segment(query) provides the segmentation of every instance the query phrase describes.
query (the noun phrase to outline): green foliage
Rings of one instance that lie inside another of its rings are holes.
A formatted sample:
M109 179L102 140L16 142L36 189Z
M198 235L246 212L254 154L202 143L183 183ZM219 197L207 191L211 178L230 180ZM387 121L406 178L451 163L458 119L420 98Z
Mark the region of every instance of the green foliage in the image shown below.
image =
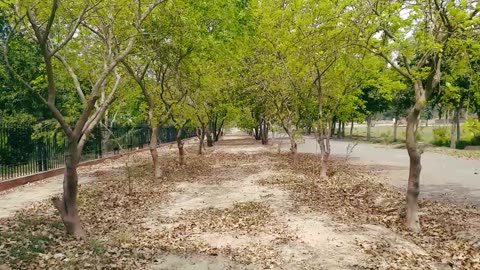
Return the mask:
M480 121L477 119L467 119L463 125L462 126L463 139L468 142L472 145L480 145Z
M438 127L433 130L434 136L432 143L433 144L437 146L449 146L450 142L450 133L448 128L446 127Z

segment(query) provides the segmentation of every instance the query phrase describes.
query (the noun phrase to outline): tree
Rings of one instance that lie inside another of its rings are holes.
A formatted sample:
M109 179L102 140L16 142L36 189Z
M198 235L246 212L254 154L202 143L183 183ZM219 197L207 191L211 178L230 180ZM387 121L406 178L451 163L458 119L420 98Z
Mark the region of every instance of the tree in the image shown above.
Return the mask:
M432 95L438 88L442 73L442 63L445 59L445 51L449 41L459 35L464 29L471 28L473 23L479 19L477 15L480 10L471 3L465 1L455 2L450 2L434 0L422 1L401 1L393 3L389 1L378 0L374 1L366 1L363 5L359 5L354 11L366 15L352 21L353 25L359 29L359 36L364 48L383 59L412 85L415 91L415 103L407 116L406 145L410 160L410 164L407 194L407 208L406 223L408 227L414 231L420 231L420 224L418 216L418 205L419 185L421 169L421 152L418 148L416 142L416 129L419 115Z
M16 15L16 23L3 43L4 61L11 75L25 86L31 93L35 95L47 106L67 137L67 152L65 164L64 187L62 198L53 198L53 203L59 212L68 233L77 238L82 238L85 234L81 224L77 206L78 181L77 168L81 154L88 137L109 106L114 100L121 78L117 66L128 54L132 48L136 39L136 33L146 18L161 1L155 1L147 6L139 5L133 8L127 5L120 5L112 6L106 1L101 1L94 3L61 2L57 0L49 1L22 3L14 8ZM11 36L19 25L30 31L41 56L46 74L46 93L38 90L32 82L26 80L19 71L19 67L10 62ZM57 93L59 82L55 75L57 69L63 69L70 77L71 83L78 95L78 102L83 105L80 115L75 119L67 119L57 105ZM72 63L80 57L85 51L86 47L100 48L104 55L96 55L97 59L103 59L103 66L92 65L90 70L91 74L97 74L91 86L87 88L81 84ZM108 93L105 86L109 81L113 81ZM123 30L121 34L116 32L117 27ZM105 100L100 100L102 95L106 96ZM126 42L118 42L126 37Z

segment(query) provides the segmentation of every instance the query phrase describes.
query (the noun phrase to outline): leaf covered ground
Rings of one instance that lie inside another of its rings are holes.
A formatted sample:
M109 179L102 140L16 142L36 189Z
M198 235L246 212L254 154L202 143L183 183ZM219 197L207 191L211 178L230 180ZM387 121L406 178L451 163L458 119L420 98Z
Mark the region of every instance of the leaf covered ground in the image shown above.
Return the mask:
M209 269L305 269L480 269L480 211L474 208L426 200L421 202L422 233L412 234L404 226L403 194L381 183L375 174L359 166L354 166L338 160L329 161L329 178L324 180L318 178L320 166L317 156L305 154L294 156L276 153L276 149L259 145L249 138L228 137L205 156L194 155L195 149L190 147L186 166L178 166L174 150L163 153L161 159L165 177L159 181L153 178L148 154L144 152L131 157L129 174L134 184L133 194L128 195L127 169L119 167L94 171L96 180L80 187L79 204L82 221L88 235L87 239L78 242L66 235L60 219L49 201L43 201L21 210L13 217L0 219L0 265L14 269Z

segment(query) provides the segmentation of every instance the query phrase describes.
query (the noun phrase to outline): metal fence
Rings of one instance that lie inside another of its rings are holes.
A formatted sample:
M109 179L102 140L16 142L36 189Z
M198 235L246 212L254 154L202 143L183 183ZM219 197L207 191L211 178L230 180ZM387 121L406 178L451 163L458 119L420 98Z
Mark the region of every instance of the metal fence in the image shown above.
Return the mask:
M18 177L46 171L63 167L65 159L66 143L65 136L61 131L55 132L39 131L35 131L32 126L14 126L0 125L0 181L4 181L10 179ZM87 161L109 156L117 153L121 150L132 150L145 147L150 141L150 131L147 125L140 125L132 127L115 126L108 128L99 127L95 128L89 137L82 153L81 161ZM176 136L177 130L172 127L168 128L161 128L157 135L159 143L172 142L176 140ZM193 132L183 132L184 138L193 136Z

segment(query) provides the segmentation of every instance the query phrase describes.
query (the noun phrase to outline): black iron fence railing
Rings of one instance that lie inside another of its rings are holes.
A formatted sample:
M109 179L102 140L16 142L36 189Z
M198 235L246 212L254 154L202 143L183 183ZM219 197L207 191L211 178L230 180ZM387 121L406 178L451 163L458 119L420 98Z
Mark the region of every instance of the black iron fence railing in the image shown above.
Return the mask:
M14 178L46 171L63 167L65 158L66 144L65 138L62 132L35 131L33 127L29 126L14 126L0 125L0 182ZM83 151L81 160L85 161L97 159L115 154L121 150L125 150L129 151L147 146L150 142L150 131L147 125L141 125L133 127L115 126L108 128L100 127L96 127L88 139ZM160 129L157 136L159 143L174 142L176 139L177 130L172 127ZM196 133L188 131L183 133L183 138L193 137Z

